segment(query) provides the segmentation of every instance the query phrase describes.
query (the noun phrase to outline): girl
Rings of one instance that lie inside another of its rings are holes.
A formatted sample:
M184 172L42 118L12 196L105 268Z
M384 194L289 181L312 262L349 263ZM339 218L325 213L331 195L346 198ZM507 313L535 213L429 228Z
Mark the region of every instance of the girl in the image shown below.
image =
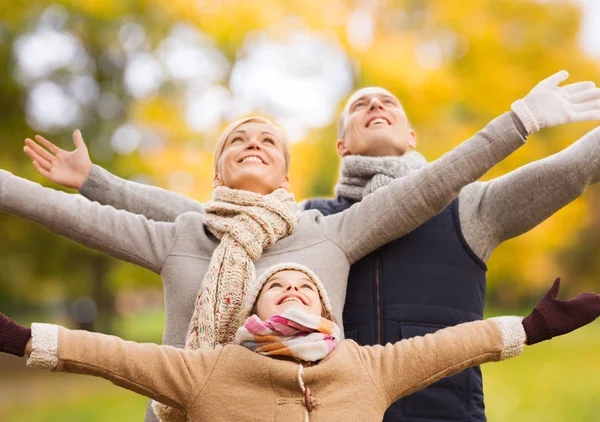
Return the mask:
M129 342L115 337L68 329L49 324L33 324L31 330L21 326L0 313L0 351L21 356L28 354L27 366L97 376L186 412L190 421L270 420L275 421L364 421L381 420L387 407L396 400L468 367L486 362L503 360L521 354L524 344L534 344L574 330L593 321L600 313L600 294L585 293L567 301L556 300L560 284L558 279L530 315L523 319L516 317L502 317L467 323L385 346L361 347L351 340L340 341L340 328L330 319L332 308L326 291L317 276L306 267L296 264L271 267L249 287L244 303L242 315L249 316L237 330L234 343L211 350L183 350L167 346Z

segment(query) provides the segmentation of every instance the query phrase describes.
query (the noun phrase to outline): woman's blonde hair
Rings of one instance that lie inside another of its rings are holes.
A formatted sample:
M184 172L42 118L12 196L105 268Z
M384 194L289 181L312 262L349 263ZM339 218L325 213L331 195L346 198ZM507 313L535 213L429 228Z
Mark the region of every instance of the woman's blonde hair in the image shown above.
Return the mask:
M282 146L286 165L286 175L289 171L290 155L290 143L286 132L279 126L267 118L260 116L249 116L247 117L241 118L234 121L229 124L222 133L217 141L214 158L214 171L217 172L218 162L225 148L226 142L230 134L243 124L253 122L269 125L274 131Z

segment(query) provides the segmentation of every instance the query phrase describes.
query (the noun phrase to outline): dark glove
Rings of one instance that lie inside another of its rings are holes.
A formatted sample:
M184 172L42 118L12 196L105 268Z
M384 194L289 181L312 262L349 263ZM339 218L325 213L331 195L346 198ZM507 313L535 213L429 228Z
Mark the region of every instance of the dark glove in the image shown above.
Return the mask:
M28 329L18 324L0 312L0 352L7 353L22 357L25 353L25 349L28 342L31 337L31 329Z
M595 293L586 292L566 301L557 300L556 298L560 287L560 278L557 278L552 287L538 304L530 315L524 318L522 323L527 336L526 344L531 345L537 343L568 333L588 324L595 320L600 314L600 295Z

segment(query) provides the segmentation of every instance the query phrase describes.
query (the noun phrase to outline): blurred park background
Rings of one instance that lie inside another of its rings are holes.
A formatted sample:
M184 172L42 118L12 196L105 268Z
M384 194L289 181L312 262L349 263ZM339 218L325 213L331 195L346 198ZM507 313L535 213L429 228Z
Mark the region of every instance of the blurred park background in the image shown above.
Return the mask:
M81 0L13 2L0 2L0 168L56 188L37 174L22 150L24 138L39 133L66 149L72 149L71 131L81 128L94 162L126 178L167 188L206 202L211 197L212 149L225 122L242 115L259 112L281 122L293 139L292 189L299 199L332 195L339 163L335 149L336 117L350 92L362 86L381 85L399 97L418 135L418 150L430 161L462 142L528 92L539 80L563 68L571 73L569 81L592 80L600 84L600 4L597 0L565 1L517 0L372 0L253 0ZM163 321L161 281L157 275L90 251L44 231L34 224L0 213L0 310L24 323L37 320L117 334L132 340L160 342ZM564 295L600 289L600 187L591 187L585 195L530 232L501 246L489 262L487 314L524 313L559 274L566 282ZM514 361L484 366L489 421L600 421L600 323L577 333L533 348ZM19 359L1 358L0 363L0 421L141 421L147 400L98 380L24 369ZM557 153L596 125L582 122L532 135L527 145L486 175L486 179L500 176L524 164Z

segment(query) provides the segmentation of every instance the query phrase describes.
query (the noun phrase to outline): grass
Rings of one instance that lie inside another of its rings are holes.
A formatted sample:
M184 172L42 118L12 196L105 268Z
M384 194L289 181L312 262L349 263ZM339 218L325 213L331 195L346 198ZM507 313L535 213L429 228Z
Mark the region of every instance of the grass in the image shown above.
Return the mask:
M37 401L29 403L16 403L0 409L0 420L18 422L73 422L78 421L93 422L116 421L142 421L147 404L146 398L124 390L116 388L106 381L100 380L96 382L80 382L75 378L82 378L74 375L71 377L66 377L55 385L57 391L47 393ZM77 392L71 391L67 394L54 394L63 390L68 383L77 387ZM26 389L22 394L30 394Z
M488 421L529 422L533 421L554 422L572 421L585 422L600 421L600 323L597 322L574 333L534 346L526 348L523 356L504 362L483 365ZM114 386L103 380L67 374L56 374L38 370L23 370L11 369L2 373L0 380L0 420L13 422L128 421L142 421L148 399ZM159 339L164 317L162 312L157 311L122 320L117 326L119 334L126 338L144 341L155 341Z
M600 343L600 323L596 323L565 336L540 344L526 347L522 356L505 362L487 364L482 366L488 418L490 422L499 421L524 422L534 421L553 422L573 421L584 422L600 421L600 361L599 357Z

